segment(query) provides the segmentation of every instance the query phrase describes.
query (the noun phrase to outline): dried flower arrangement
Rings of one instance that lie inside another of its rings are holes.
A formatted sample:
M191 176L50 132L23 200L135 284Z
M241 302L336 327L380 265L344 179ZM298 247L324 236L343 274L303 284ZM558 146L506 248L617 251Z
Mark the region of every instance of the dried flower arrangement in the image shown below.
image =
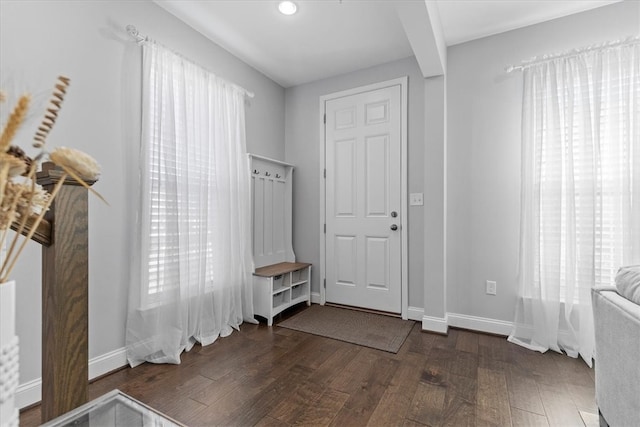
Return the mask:
M28 94L21 95L7 120L0 136L0 246L4 246L7 239L9 229L13 225L16 232L0 265L0 284L6 282L27 242L32 237L67 177L71 177L103 200L85 181L95 181L101 172L98 163L90 156L78 150L62 147L56 148L49 152L45 149L46 140L58 117L70 80L60 75L57 80L49 105L34 137L33 146L41 150L33 160L17 145L13 141L18 130L24 122L29 110L31 98ZM36 172L41 162L47 158L62 169L62 176L49 193L34 181ZM6 102L6 94L0 90L0 102ZM18 247L18 240L22 234L26 235Z

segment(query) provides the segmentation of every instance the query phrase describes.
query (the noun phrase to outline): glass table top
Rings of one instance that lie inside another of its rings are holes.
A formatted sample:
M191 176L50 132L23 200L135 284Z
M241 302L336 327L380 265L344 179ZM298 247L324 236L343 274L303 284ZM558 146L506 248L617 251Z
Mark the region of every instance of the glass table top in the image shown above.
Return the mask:
M110 392L50 421L43 425L47 427L72 426L89 427L125 426L129 427L146 426L163 426L170 427L183 425L171 419L143 403L132 398L119 390L116 389Z

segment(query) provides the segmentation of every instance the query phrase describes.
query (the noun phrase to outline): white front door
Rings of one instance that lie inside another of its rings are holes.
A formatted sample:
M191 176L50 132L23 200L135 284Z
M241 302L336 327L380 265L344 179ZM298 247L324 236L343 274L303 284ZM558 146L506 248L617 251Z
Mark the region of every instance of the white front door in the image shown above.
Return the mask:
M401 138L401 85L396 85L325 101L326 122L325 127L326 196L325 204L326 233L325 237L326 257L326 301L341 304L401 314L401 208Z

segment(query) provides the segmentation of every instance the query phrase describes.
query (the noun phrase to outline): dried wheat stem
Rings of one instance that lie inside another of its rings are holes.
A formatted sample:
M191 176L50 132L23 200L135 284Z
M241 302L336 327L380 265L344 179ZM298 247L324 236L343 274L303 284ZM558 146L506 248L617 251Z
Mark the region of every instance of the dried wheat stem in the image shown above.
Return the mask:
M63 173L54 187L46 204L34 222L28 234L23 241L15 256L12 259L6 271L0 271L0 284L6 281L10 275L14 267L16 262L28 241L32 238L35 233L45 214L48 210L65 181L67 174Z
M0 238L0 247L1 249L4 245L6 238L7 234L8 236L8 231L9 227L6 228L2 230L2 234ZM8 258L6 256L0 260L0 266L3 267L4 267L5 260Z
M69 78L62 76L58 76L58 80L56 84L50 100L50 106L46 111L45 115L33 139L34 139L33 146L37 148L41 148L45 145L47 136L55 124L63 100L70 82Z
M0 137L0 149L3 153L7 151L18 129L23 122L26 116L29 107L30 99L30 95L22 95L19 99L3 130L2 134Z
M85 182L83 178L82 178L71 169L61 164L56 164L59 166L70 176L86 189L92 193L101 200L108 206L110 206L108 202L101 195Z
M1 207L4 197L5 193L6 185L9 179L9 176L10 164L5 162L0 170L0 205Z
M22 233L26 225L26 223L29 217L28 215L24 215L21 219L19 227L15 234L10 246L7 252L5 259L9 260L13 252L17 243L19 237ZM33 200L35 184L34 178L36 169L35 161L31 166L28 177L31 181L31 196ZM19 200L25 187L19 186L19 191L16 195L12 204L11 208L11 212L15 212ZM4 264L0 270L0 276L5 267ZM32 203L32 200L29 200L29 207ZM4 239L0 243L4 244ZM37 224L34 225L37 227Z

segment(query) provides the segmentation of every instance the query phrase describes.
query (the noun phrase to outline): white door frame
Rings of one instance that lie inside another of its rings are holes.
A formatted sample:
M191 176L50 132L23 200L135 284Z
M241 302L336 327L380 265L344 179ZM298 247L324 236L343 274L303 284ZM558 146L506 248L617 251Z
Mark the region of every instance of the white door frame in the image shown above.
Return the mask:
M319 101L320 153L320 222L319 227L320 237L320 302L323 306L326 301L326 235L325 231L326 215L326 183L324 174L326 168L325 155L326 149L325 120L326 102L330 100L397 85L401 85L401 208L401 318L407 320L408 304L408 217L407 176L408 172L407 165L407 146L408 76L398 78L321 96Z

